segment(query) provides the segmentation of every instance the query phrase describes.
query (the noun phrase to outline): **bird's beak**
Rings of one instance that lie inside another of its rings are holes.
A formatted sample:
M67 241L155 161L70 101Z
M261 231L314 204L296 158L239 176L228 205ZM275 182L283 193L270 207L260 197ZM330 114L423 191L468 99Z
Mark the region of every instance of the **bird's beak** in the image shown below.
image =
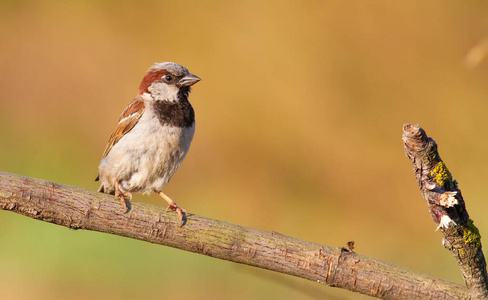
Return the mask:
M181 87L187 86L191 86L196 83L202 80L197 76L190 73L179 80L178 85Z

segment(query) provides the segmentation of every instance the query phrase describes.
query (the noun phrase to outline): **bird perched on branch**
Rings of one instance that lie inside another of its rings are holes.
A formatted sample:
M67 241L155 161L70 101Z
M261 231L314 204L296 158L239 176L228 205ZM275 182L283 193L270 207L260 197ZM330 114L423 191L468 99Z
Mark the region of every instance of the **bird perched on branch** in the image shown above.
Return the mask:
M132 200L132 192L148 193L155 192L168 202L168 209L174 209L178 214L182 224L186 210L178 205L161 191L181 164L187 153L194 134L195 126L194 111L188 99L191 87L202 79L190 73L185 67L171 62L157 63L149 68L141 82L138 95L127 107L122 114L114 131L110 137L102 158L97 179L101 181L101 185L98 191L115 195L122 203L124 210L128 211L126 199Z

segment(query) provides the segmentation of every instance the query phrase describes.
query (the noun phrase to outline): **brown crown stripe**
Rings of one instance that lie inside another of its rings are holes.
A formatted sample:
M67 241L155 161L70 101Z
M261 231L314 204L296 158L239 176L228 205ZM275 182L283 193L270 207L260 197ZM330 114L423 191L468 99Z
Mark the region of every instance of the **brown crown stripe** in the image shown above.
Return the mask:
M149 93L148 89L151 84L155 81L156 81L160 79L166 74L171 73L165 69L156 70L152 70L150 69L145 75L141 82L139 89L139 95L141 95L144 93Z

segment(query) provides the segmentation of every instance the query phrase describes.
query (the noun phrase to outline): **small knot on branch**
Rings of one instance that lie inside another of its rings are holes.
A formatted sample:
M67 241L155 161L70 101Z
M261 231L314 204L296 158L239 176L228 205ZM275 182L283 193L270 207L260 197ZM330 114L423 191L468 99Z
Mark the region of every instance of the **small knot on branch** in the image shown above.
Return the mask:
M455 205L459 204L458 200L455 198L457 194L457 191L452 191L454 192L445 192L439 195L439 204L444 207L450 208L455 206Z
M418 125L412 125L407 123L403 125L403 132L402 139L405 145L405 151L408 157L410 157L408 153L413 152L417 152L426 149L429 143L429 140L424 130Z

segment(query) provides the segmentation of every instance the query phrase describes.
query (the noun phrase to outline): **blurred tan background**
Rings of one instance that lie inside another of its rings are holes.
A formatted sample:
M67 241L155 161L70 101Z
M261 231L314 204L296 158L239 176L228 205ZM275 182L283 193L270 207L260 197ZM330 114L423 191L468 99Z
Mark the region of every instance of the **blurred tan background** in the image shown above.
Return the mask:
M409 160L404 156L401 136L403 123L419 123L439 144L440 153L462 188L469 212L483 235L488 232L487 204L484 197L488 171L486 134L488 127L488 61L471 59L471 67L466 66L466 57L488 34L488 4L480 0L450 5L441 1L236 1L16 1L2 0L0 10L0 170L95 190L98 161L120 113L136 94L144 72L155 62L176 61L204 80L195 86L190 98L196 112L197 129L189 155L164 192L192 213L333 246L342 246L353 239L359 253L460 283L462 279L453 258L441 245L441 235L435 228L418 190ZM95 232L75 231L0 210L0 288L3 299L255 299L361 299L365 297L300 279L151 244ZM134 200L165 206L160 197L136 195Z

